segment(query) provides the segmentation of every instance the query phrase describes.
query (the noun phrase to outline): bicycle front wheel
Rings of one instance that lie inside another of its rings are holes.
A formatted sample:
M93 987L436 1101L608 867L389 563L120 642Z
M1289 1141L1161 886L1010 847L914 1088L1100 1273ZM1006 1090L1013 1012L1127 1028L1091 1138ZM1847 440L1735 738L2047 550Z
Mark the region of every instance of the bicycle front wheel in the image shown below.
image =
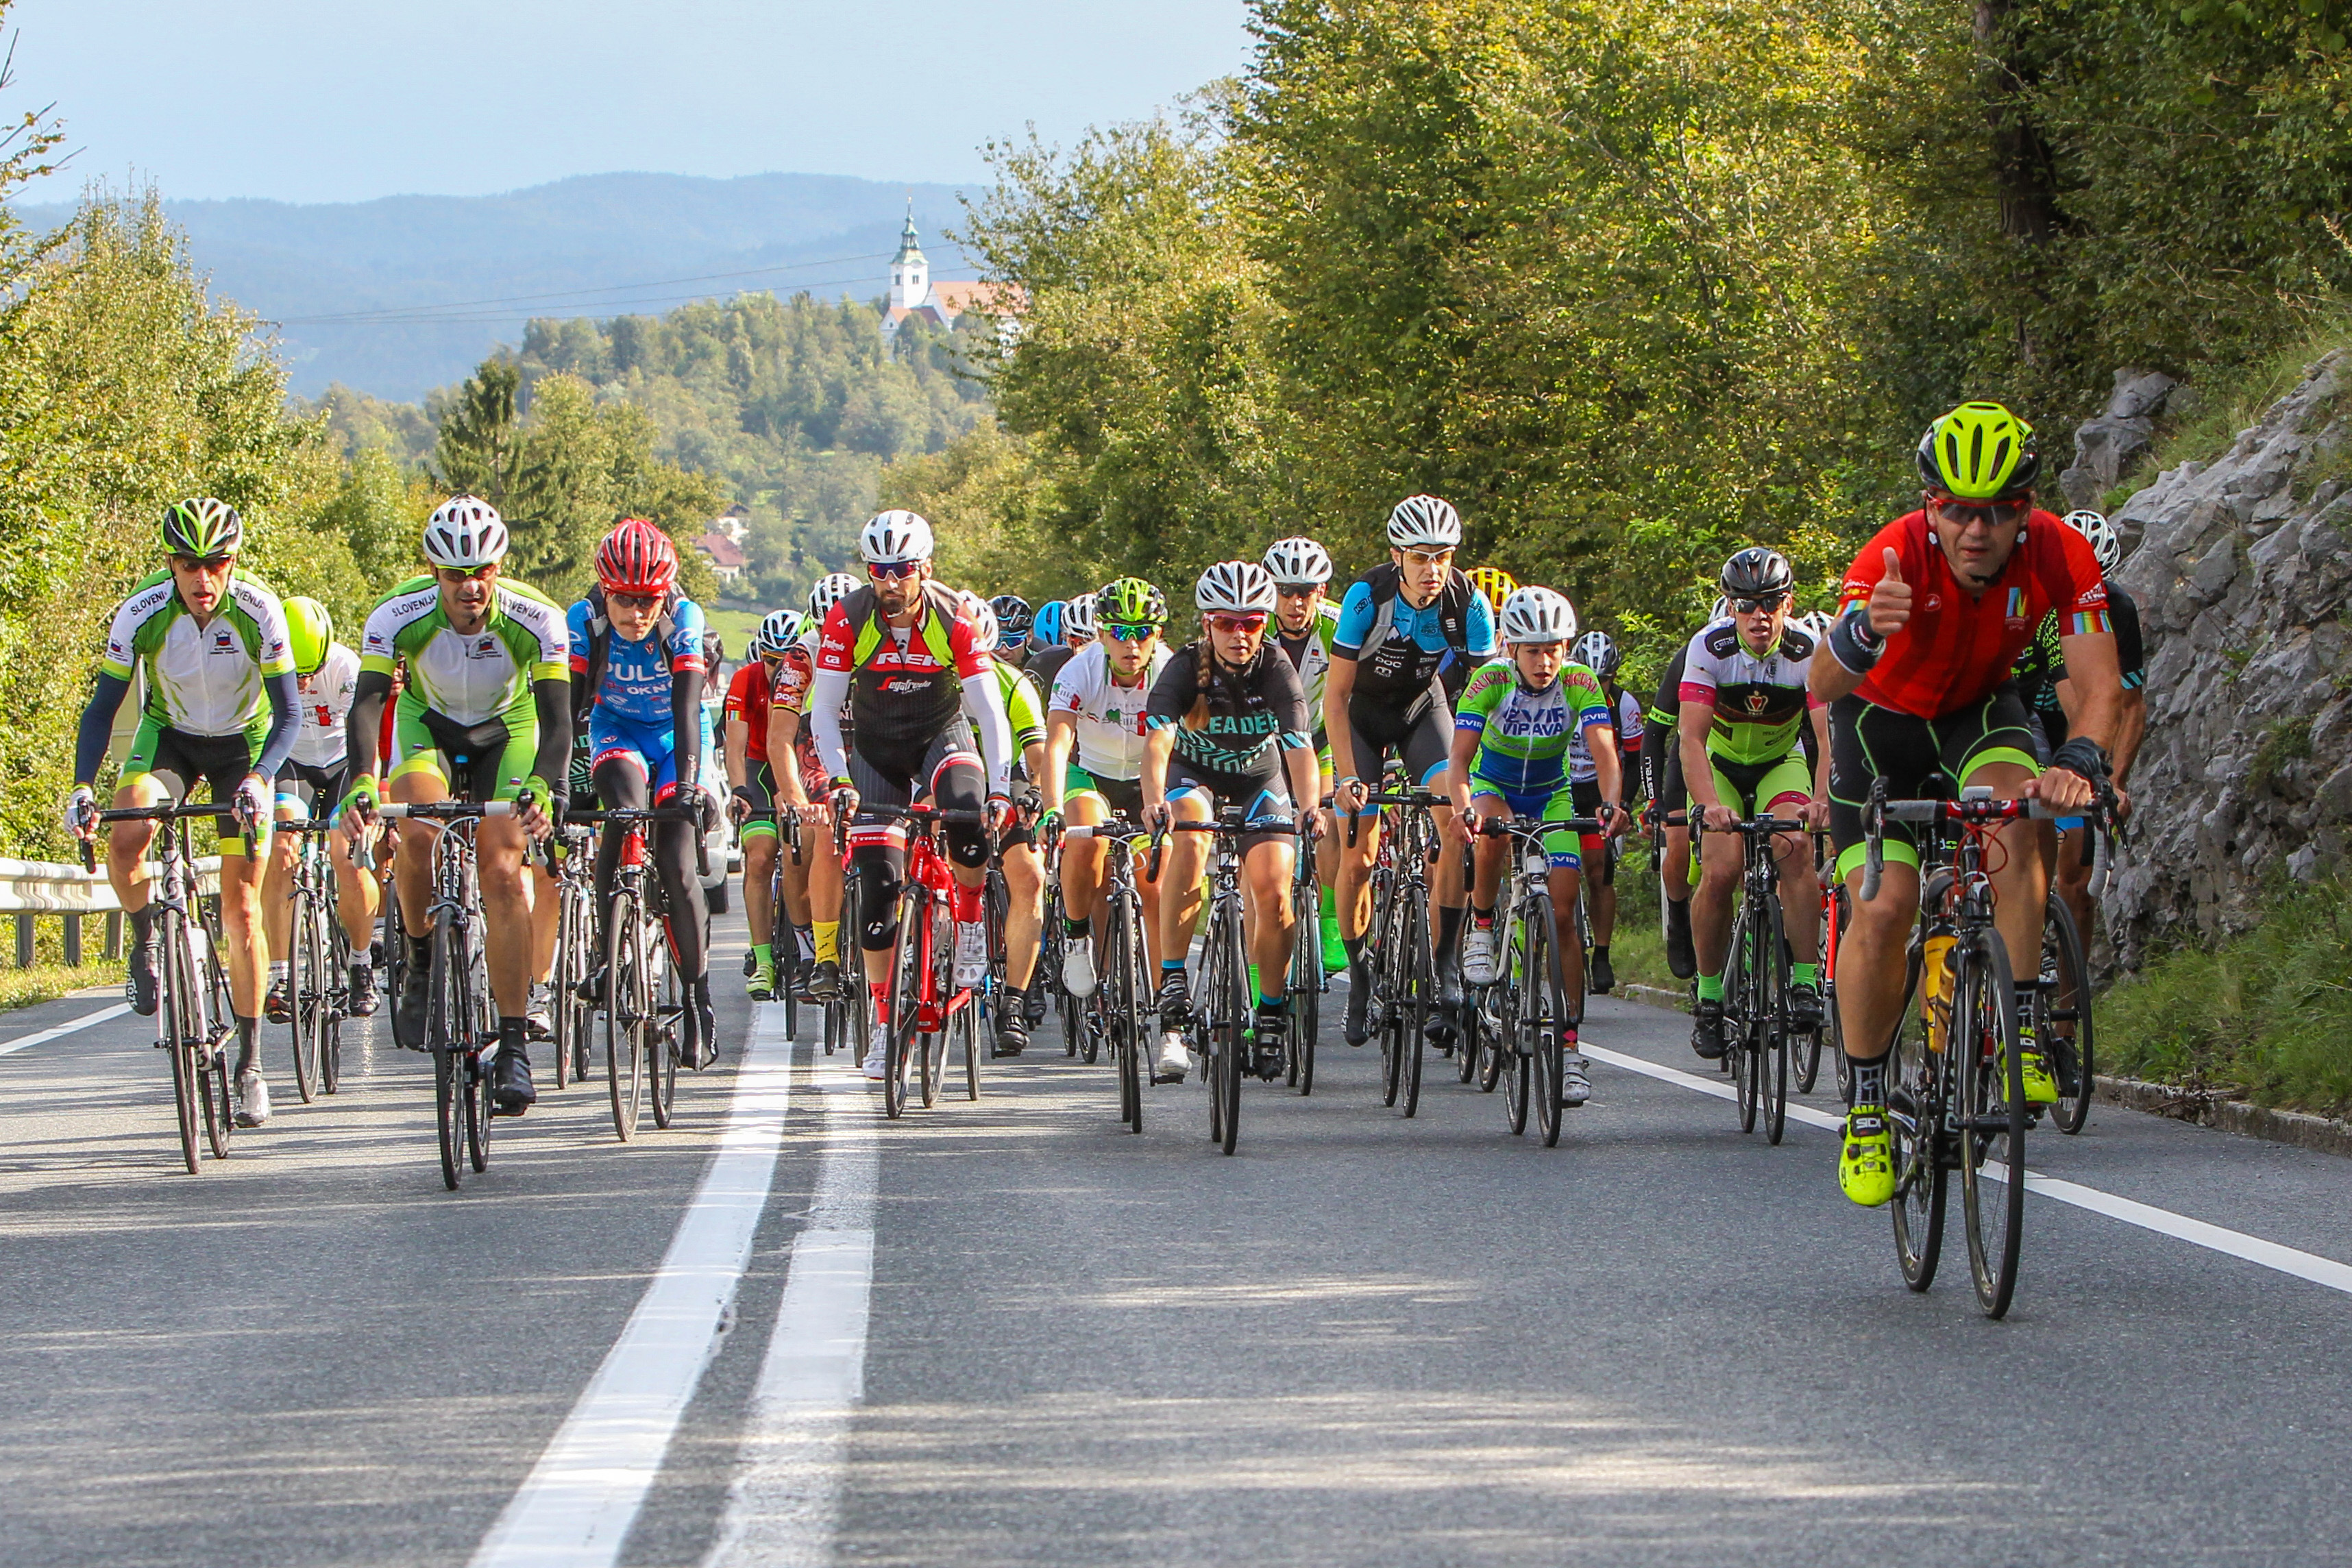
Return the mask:
M1733 1079L1740 1131L1753 1132L1758 1117L1760 1055L1758 1026L1753 1017L1763 1005L1754 934L1757 922L1753 902L1743 897L1734 921L1722 1004L1727 1062Z
M323 921L317 896L305 888L294 893L290 928L291 944L288 977L291 1019L291 1041L295 1085L299 1101L310 1104L317 1092L320 1036L327 1006Z
M643 958L639 947L641 930L636 895L625 889L618 891L607 910L604 963L604 1026L609 1104L618 1142L629 1142L636 1130L641 1109L650 996L645 991Z
M1536 940L1530 943L1530 964L1526 983L1531 1005L1527 1009L1532 1025L1533 1081L1529 1091L1535 1104L1539 1136L1545 1147L1556 1147L1560 1134L1565 1049L1563 1033L1570 1021L1557 911L1548 897L1538 900L1532 918Z
M1213 984L1217 1016L1212 1034L1212 1091L1217 1101L1219 1142L1223 1153L1232 1155L1237 1144L1240 1094L1244 1058L1250 1051L1250 1013L1242 917L1237 904L1228 903L1217 923L1216 937L1222 955Z
M1403 938L1407 977L1403 995L1400 997L1400 1096L1403 1116L1416 1116L1425 1054L1425 1034L1435 1002L1434 957L1425 889L1409 884L1404 897L1399 900L1402 910L1400 933Z
M436 1112L442 1174L446 1190L458 1190L465 1171L467 1104L471 1092L460 1053L436 1047L431 1051L435 1066Z
M163 972L161 976L162 1036L172 1062L175 1110L185 1166L190 1174L200 1173L200 1149L204 1115L198 1102L199 1094L209 1091L200 1081L198 1060L205 1036L193 965L185 939L184 917L168 909L161 916L162 934L158 950Z
M1499 1013L1501 1026L1494 1048L1505 1097L1507 1124L1513 1136L1523 1136L1528 1121L1538 1025L1531 1016L1539 1012L1531 979L1549 960L1541 936L1528 917L1527 905L1522 905L1513 921L1510 942L1505 955L1506 967L1500 984L1503 993Z
M919 1045L918 1011L924 967L928 961L922 926L929 912L919 895L911 889L900 902L897 945L892 954L885 1075L885 1114L892 1120L901 1116L906 1107L907 1092Z
M1754 934L1756 955L1754 973L1759 984L1751 1000L1759 1023L1752 1036L1759 1050L1752 1068L1760 1112L1769 1143L1777 1147L1782 1141L1786 1127L1790 1029L1788 1007L1788 950L1784 942L1781 908L1777 893L1768 891L1759 900Z
M651 1014L654 1022L649 1031L647 1068L652 1106L656 1129L668 1129L675 1120L678 1045L684 1005L677 967L671 957L664 933L658 923L649 923L640 933L639 942L650 973L646 988L653 1000Z
M1287 984L1288 1009L1286 1080L1303 1097L1312 1093L1317 1038L1319 1029L1319 999L1323 982L1319 930L1319 896L1312 880L1293 889L1294 946Z
M1958 959L1952 1041L1962 1132L1961 1184L1973 1279L1979 1306L1990 1318L2004 1317L2013 1299L2021 1243L2026 1171L2024 1155L2027 1118L2014 998L2006 951L1996 932L1979 931Z

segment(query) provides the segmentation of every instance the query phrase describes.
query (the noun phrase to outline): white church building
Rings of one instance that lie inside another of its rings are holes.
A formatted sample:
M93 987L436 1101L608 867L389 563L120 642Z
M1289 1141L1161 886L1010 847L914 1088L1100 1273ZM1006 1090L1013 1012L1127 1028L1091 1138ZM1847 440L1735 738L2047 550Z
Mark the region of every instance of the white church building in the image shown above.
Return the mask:
M919 246L910 200L900 245L890 268L890 289L881 327L886 342L894 339L902 322L917 316L944 330L952 330L960 318L969 311L1000 319L999 333L1009 338L1018 332L1016 319L1024 303L1018 291L977 280L935 280L930 278L928 261Z

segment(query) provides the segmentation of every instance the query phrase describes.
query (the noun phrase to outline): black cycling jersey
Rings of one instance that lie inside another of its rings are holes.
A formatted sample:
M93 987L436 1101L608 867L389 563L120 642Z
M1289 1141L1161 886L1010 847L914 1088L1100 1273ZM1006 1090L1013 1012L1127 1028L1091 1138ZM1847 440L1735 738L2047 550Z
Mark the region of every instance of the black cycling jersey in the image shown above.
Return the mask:
M1662 800L1666 791L1666 772L1671 760L1679 720L1679 695L1689 647L1687 641L1679 646L1663 674L1644 726L1640 753L1642 792L1645 798Z
M1176 650L1155 682L1147 704L1146 720L1150 729L1175 728L1174 753L1200 768L1234 775L1258 775L1279 769L1278 751L1308 746L1309 708L1297 669L1268 640L1249 665L1239 670L1220 668L1206 643L1197 642Z
M1034 655L1024 667L1025 672L1035 683L1038 690L1045 699L1050 699L1058 675L1078 650L1065 645L1058 645Z
M2067 676L2055 611L2045 616L2033 639L2019 658L2011 672L2019 695L2041 723L2053 749L2067 738L2070 729L2056 688ZM2146 678L2144 646L2137 605L2126 590L2110 581L2107 584L2109 618L2116 642L2122 688L2127 691L2143 688Z

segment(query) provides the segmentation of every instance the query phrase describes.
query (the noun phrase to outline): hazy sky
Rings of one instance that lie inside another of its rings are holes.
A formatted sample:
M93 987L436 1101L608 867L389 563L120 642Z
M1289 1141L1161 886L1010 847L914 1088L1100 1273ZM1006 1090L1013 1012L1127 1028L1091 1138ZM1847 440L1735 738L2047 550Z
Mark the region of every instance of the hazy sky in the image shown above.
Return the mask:
M897 0L879 5L782 0L16 0L5 21L17 35L16 81L0 116L54 100L75 149L74 174L118 180L133 167L173 198L262 196L304 201L352 200L399 193L483 194L583 173L635 170L719 176L782 170L961 183L982 177L981 143L1034 125L1047 141L1068 141L1088 124L1140 117L1244 61L1244 0ZM69 199L55 182L31 199Z

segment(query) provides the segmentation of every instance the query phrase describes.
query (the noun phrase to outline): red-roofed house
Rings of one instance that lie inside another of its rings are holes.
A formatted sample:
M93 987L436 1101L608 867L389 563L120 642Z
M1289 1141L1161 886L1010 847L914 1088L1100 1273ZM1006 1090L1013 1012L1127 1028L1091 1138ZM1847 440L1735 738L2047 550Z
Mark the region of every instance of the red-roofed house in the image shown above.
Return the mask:
M1000 333L1009 338L1017 331L1017 319L1026 305L1018 289L976 280L932 280L917 237L910 203L900 247L892 264L890 291L881 328L886 342L893 339L903 321L917 316L940 328L952 329L961 316L971 311L1000 320Z
M716 576L722 582L732 582L741 576L748 563L748 557L740 545L725 532L713 530L698 537L692 546L710 560Z

